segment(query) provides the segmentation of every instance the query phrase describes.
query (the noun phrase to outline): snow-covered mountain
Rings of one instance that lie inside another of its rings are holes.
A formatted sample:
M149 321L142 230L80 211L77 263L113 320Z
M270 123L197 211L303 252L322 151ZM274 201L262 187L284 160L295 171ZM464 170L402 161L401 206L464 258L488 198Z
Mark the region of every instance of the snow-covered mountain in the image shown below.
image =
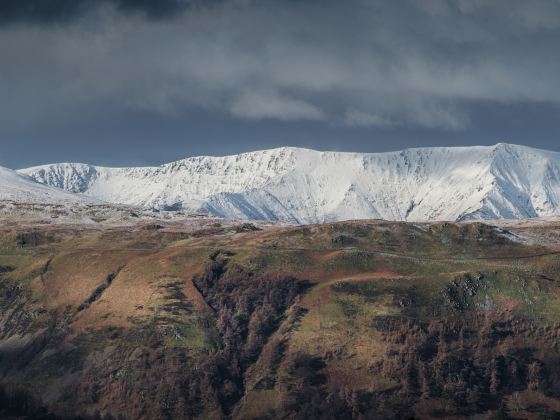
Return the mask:
M108 202L166 209L206 210L215 215L230 218L279 220L305 223L364 218L413 221L506 218L523 218L560 215L560 153L539 150L517 145L498 144L489 147L423 148L376 154L325 152L289 147L222 157L193 157L157 167L111 168L69 163L46 165L20 170L40 183L97 198Z
M54 187L49 186L38 183L30 177L0 166L0 201L8 201L25 204L66 204L70 205L83 204L100 204L99 200L79 194L73 194Z

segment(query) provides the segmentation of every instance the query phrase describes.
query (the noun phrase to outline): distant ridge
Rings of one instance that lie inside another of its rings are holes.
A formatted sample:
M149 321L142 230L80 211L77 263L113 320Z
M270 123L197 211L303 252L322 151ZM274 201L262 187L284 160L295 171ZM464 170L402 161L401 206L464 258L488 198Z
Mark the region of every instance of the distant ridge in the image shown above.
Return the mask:
M75 193L81 193L107 202L161 209L203 210L220 217L248 219L282 220L298 223L314 223L349 219L376 218L412 221L508 218L512 219L560 215L560 154L523 146L500 143L493 146L419 148L394 152L370 154L365 153L325 152L289 147L258 151L223 157L193 157L156 167L111 168L73 163L43 165L18 171L40 183Z
M79 194L74 194L49 186L37 183L32 178L7 168L0 167L0 201L10 201L18 203L33 204L102 204L99 200Z

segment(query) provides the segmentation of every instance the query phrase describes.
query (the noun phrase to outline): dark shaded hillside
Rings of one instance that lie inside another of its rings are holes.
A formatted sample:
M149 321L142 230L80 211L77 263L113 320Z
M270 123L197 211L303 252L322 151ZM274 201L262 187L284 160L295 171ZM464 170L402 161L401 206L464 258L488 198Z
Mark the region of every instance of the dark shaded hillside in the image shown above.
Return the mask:
M36 228L32 233L5 227L0 242L0 416L27 416L31 418L255 418L350 419L381 418L460 418L479 414L496 418L555 418L560 416L560 257L554 249L521 244L511 233L481 223L420 225L380 222L353 222L293 228L249 229L216 225L183 232L168 226L100 229ZM32 238L22 249L20 238Z

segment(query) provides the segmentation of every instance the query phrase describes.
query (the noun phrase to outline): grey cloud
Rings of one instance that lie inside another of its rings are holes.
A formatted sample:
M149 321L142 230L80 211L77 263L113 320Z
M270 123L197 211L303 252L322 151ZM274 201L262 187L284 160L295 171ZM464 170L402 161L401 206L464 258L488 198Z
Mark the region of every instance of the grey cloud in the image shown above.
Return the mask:
M274 92L244 92L237 97L231 108L232 114L243 118L254 119L259 119L274 118L287 121L294 120L319 120L324 118L322 111L316 107L302 100L279 95Z
M345 124L350 126L363 127L386 127L391 126L395 124L391 119L382 115L368 113L355 109L347 109L344 119Z
M283 121L313 120L359 127L415 126L447 130L466 130L473 122L469 111L479 101L502 103L531 102L560 104L560 50L560 2L551 0L520 1L509 0L333 1L216 1L208 5L172 0L161 2L106 1L113 6L95 14L82 11L92 6L85 0L67 12L81 17L61 25L9 25L0 29L0 91L0 123L15 125L51 123L69 118L84 118L100 109L126 110L135 109L180 118L195 110L252 120L275 119ZM29 16L29 21L40 12L30 11L10 0L11 8L0 9L5 16ZM144 16L167 15L167 19L149 19ZM20 5L42 3L25 0ZM144 11L140 15L127 10Z
M122 13L138 12L152 18L167 18L183 12L186 8L199 5L202 1L190 0L3 0L0 4L0 23L8 24L27 23L37 23L48 24L68 22L82 17L88 14L97 12L99 8L110 7Z

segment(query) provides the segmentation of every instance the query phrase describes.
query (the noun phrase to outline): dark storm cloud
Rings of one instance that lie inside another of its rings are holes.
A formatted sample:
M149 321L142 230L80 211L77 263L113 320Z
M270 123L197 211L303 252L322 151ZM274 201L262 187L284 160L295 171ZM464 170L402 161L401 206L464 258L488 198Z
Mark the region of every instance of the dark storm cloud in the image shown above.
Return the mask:
M43 133L67 133L70 127L75 138L87 137L79 129L102 132L104 121L120 121L121 127L142 123L141 115L176 127L175 140L187 137L204 138L204 131L200 126L193 132L193 116L203 115L207 123L231 128L232 134L221 142L242 141L235 133L241 123L279 131L278 124L293 124L285 144L312 125L324 139L326 129L343 139L363 138L369 131L390 138L418 138L416 145L426 144L426 138L466 139L471 135L475 144L482 131L511 134L512 130L499 128L509 120L524 133L531 127L535 136L551 137L560 102L560 0L351 0L347 1L321 0L292 1L254 0L193 1L57 0L47 1L11 0L0 3L3 24L0 29L0 140L39 136ZM123 149L133 144L138 132L119 128ZM304 145L323 148L320 138L307 141ZM371 142L361 148L375 150L384 147ZM265 146L245 144L244 148Z
M159 18L172 16L183 11L189 6L196 4L195 0L1 0L0 5L0 23L56 23L67 22L82 17L88 13L94 12L101 7L112 7L124 13L135 12L140 12L150 17Z

